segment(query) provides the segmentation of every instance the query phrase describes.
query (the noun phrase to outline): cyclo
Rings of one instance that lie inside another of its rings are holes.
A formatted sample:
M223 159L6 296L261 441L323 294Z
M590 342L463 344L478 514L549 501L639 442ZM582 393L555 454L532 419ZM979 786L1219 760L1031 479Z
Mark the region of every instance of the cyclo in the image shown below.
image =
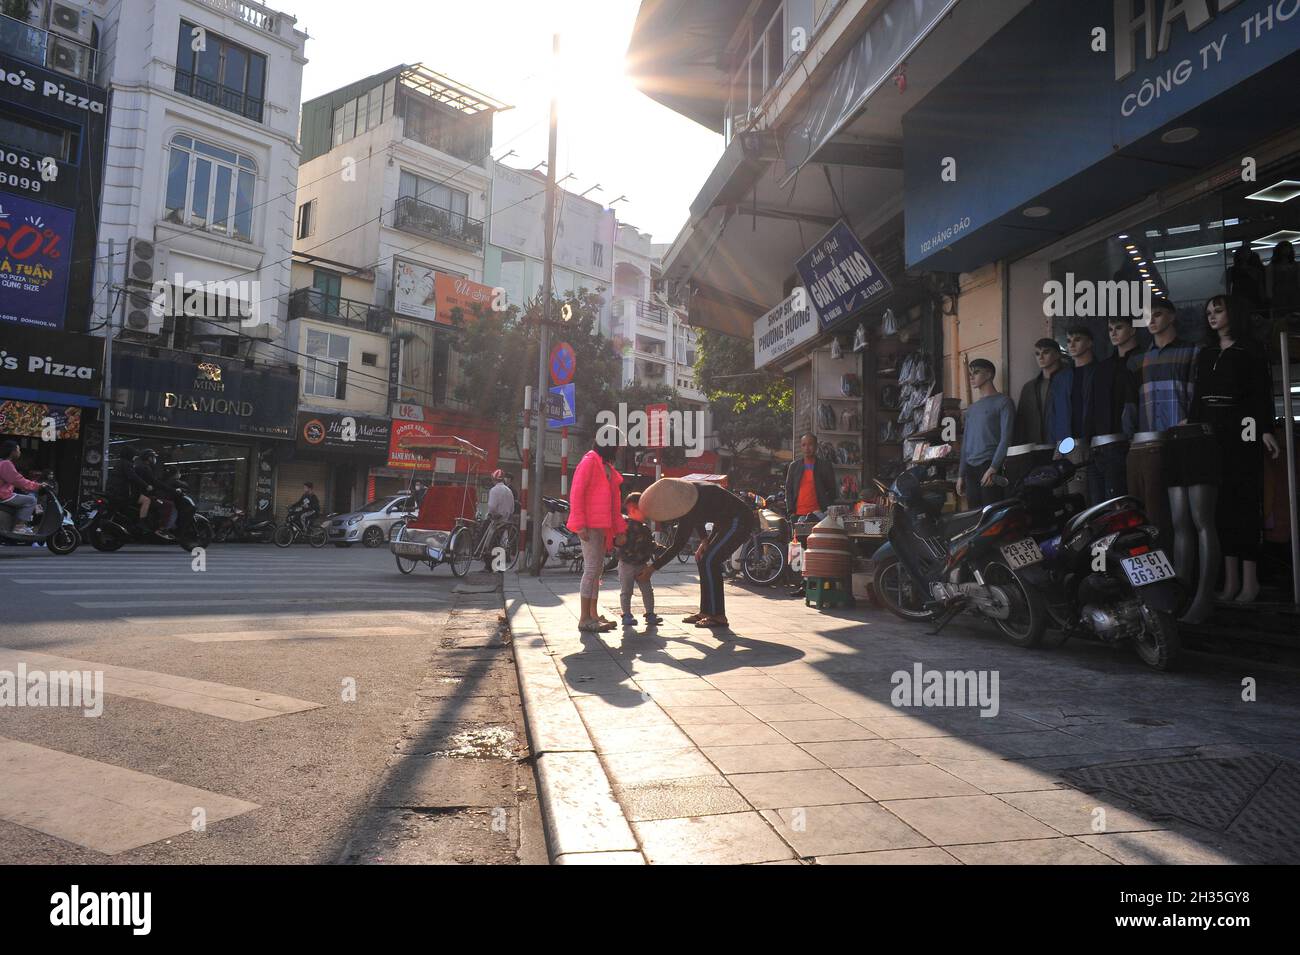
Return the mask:
M464 439L453 436L411 436L401 438L401 448L429 453L431 473L434 454L466 459L470 465L462 485L431 485L426 489L417 517L394 529L390 546L400 573L411 574L421 562L433 570L441 563L447 563L455 577L464 577L478 559L491 568L494 564L494 555L500 547L505 570L512 568L518 557L518 526L477 519L477 494L474 483L480 463L487 460L487 452Z

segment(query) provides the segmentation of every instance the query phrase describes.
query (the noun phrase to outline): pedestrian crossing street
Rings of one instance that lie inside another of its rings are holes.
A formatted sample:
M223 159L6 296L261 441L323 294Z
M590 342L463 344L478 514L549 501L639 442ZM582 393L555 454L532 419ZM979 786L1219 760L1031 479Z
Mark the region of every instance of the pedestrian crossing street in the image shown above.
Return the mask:
M184 654L167 654L167 673L68 652L80 635L92 640L110 633L141 635L212 654L248 654L273 645L282 653L307 655L323 640L359 654L373 653L378 642L427 638L444 617L453 580L446 568L401 576L386 551L290 548L250 545L218 545L207 550L205 569L195 571L191 555L178 548L135 548L108 555L85 548L62 558L38 550L0 549L0 605L23 608L20 621L0 629L0 674L96 672L103 673L103 720L126 718L113 711L113 700L127 699L195 720L215 718L221 723L273 722L333 706L338 693L324 702L278 693L270 686L233 686L184 674ZM199 808L207 825L259 810L257 803L191 785L188 781L140 772L106 759L92 759L23 739L25 711L12 708L13 700L0 708L0 820L109 856L191 833ZM72 722L73 739L92 745L99 719L85 719L81 709L63 708L56 717ZM42 632L56 624L66 639L24 648L23 631ZM195 745L187 727L177 746Z

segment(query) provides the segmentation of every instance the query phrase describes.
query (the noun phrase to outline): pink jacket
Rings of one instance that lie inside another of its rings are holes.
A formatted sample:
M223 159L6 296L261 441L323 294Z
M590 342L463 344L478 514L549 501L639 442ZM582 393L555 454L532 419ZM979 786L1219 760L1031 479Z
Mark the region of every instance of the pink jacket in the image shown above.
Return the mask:
M606 480L604 461L594 449L584 455L575 471L569 498L570 510L567 527L576 533L588 528L612 531L606 535L606 548L611 550L613 536L624 533L627 525L622 513L620 486L623 479L617 470L610 468L611 477Z
M10 459L0 460L0 501L8 500L19 490L30 492L34 491L40 487L39 483L28 480L21 475Z

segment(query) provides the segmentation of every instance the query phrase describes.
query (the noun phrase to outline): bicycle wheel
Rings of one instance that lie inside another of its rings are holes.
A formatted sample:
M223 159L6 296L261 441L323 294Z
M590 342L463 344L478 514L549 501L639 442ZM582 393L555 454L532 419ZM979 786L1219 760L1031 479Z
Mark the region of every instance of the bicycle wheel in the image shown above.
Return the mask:
M473 539L472 528L460 527L453 532L448 547L447 560L454 576L458 578L465 577L473 565Z
M327 539L327 532L324 526L318 526L311 529L309 538L309 542L312 547L319 548L325 546Z
M767 586L773 584L779 577L785 568L785 557L780 547L772 541L765 541L749 549L743 561L743 574L752 583L759 586Z
M518 528L512 525L506 525L497 538L496 547L502 549L504 561L501 569L505 571L515 570L519 556L519 535ZM493 569L497 569L494 565Z
M273 539L277 547L286 548L292 545L296 536L294 529L291 525L286 523L276 528Z
M399 572L405 575L411 574L416 568L419 562L416 558L405 558L399 555L395 555L396 564Z

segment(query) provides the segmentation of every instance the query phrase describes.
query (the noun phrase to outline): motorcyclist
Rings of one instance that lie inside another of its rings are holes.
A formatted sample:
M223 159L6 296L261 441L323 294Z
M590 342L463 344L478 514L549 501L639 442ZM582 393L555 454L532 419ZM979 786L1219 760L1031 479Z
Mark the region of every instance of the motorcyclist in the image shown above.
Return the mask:
M139 506L137 529L147 533L152 533L154 529L149 518L154 500L162 501L167 485L159 467L159 455L154 449L146 449L134 457L127 472L128 484Z
M310 527L311 523L321 511L321 506L318 498L314 493L314 486L312 482L304 482L302 495L288 510L289 516L298 516L304 529Z
M34 492L44 486L38 482L27 479L18 471L15 462L21 457L21 450L17 442L9 439L0 444L0 501L8 505L15 510L15 522L11 532L15 534L30 535L36 532L29 526L37 501L34 494L21 492Z

